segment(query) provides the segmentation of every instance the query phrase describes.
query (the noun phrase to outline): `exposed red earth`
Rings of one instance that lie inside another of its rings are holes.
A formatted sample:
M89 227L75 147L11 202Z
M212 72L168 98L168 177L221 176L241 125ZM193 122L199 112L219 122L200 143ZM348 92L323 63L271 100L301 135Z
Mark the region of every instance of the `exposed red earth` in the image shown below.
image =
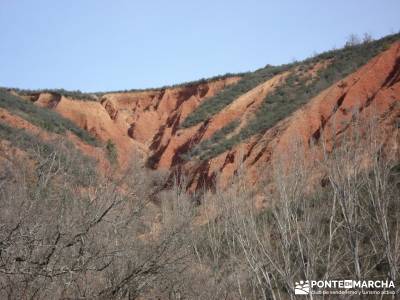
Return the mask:
M239 168L243 168L250 183L256 183L260 178L260 170L271 170L274 161L281 153L289 153L293 146L293 141L297 141L304 145L304 156L310 155L310 145L321 149L323 143L329 148L334 138L345 133L352 119L357 116L362 120L370 120L373 115L378 121L377 126L381 127L383 133L380 137L387 147L399 147L395 137L398 133L397 123L400 116L400 43L396 42L390 48L371 60L355 72L323 91L304 105L271 128L260 134L255 135L225 152L209 160L197 161L183 161L180 156L201 142L208 139L219 129L236 120L240 123L234 132L239 131L254 114L267 94L283 83L291 71L281 73L262 83L236 99L230 104L209 119L189 128L181 128L182 121L203 102L226 87L239 81L239 76L163 89L134 92L125 92L104 94L96 101L73 99L54 93L33 93L23 97L39 106L48 108L56 111L93 135L103 142L110 140L115 144L118 151L118 161L121 168L132 160L141 159L145 160L150 168L157 170L171 170L187 176L190 190L194 190L215 184L225 186ZM26 128L35 132L41 131L27 122L2 110L2 118L13 126ZM70 139L88 154L101 160L101 150L84 144L70 134ZM330 62L326 61L316 65L310 72L315 75L318 69L326 67Z

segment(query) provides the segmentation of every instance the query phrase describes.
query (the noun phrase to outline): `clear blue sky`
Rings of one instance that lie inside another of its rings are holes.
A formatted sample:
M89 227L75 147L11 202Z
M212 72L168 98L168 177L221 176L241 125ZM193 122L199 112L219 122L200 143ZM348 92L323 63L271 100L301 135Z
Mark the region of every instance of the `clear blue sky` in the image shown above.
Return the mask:
M0 0L0 86L27 88L54 88L77 89L84 91L99 91L153 87L193 80L225 73L252 70L268 64L280 64L307 57L314 53L343 45L349 34L369 32L376 38L400 30L400 0L338 0L334 1L316 0L248 0L244 1L228 0L192 0L142 0Z

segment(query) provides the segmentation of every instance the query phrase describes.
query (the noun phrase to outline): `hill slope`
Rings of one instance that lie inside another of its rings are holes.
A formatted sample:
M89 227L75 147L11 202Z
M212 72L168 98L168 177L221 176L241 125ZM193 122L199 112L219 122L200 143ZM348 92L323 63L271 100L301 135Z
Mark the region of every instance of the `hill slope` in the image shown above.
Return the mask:
M374 108L381 126L392 126L398 116L400 57L398 35L392 35L382 39L327 52L306 60L278 67L268 66L251 73L223 77L154 90L102 93L95 96L76 93L63 93L59 91L29 92L31 91L13 91L39 107L55 111L104 143L115 145L120 168L139 156L145 160L149 168L159 170L171 170L175 174L188 176L192 190L215 184L218 177L224 185L242 165L254 180L258 179L256 170L268 165L276 154L287 150L289 142L299 138L306 145L319 142L323 130L331 139L345 130L355 115L368 116ZM11 107L3 105L4 109L12 111ZM397 131L387 130L391 134Z

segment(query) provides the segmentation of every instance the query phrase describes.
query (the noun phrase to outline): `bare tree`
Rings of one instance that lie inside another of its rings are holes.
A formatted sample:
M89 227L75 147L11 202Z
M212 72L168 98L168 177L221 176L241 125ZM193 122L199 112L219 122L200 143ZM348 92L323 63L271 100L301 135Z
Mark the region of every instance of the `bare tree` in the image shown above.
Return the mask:
M154 239L143 239L143 223L141 218L143 210L148 204L151 188L149 176L143 174L144 170L138 166L128 172L117 181L99 176L85 179L86 185L82 186L81 177L78 182L71 180L71 176L83 176L91 166L79 160L81 156L75 156L63 151L60 144L58 152L44 153L36 150L38 162L36 169L31 170L17 160L11 158L7 161L8 175L2 182L0 192L0 297L14 299L51 299L66 298L134 299L150 288L154 282L172 272L179 272L185 253L179 243L182 226L164 227ZM73 171L67 168L73 164Z
M372 42L374 40L371 34L369 33L364 33L362 41L365 44Z
M360 38L355 34L350 34L345 44L345 47L350 47L358 45L361 43Z

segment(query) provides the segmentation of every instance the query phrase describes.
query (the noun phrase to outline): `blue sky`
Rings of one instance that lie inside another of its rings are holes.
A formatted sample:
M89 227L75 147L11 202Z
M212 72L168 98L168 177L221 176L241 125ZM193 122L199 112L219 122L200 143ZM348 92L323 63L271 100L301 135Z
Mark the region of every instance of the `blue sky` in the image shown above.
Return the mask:
M400 30L400 0L338 0L334 1L314 0L247 1L225 0L170 1L102 0L0 0L0 86L27 88L61 88L88 91L100 91L154 87L183 82L230 72L239 72L256 69L267 64L280 64L302 59L315 53L342 46L351 33L360 34L367 32L377 38Z

